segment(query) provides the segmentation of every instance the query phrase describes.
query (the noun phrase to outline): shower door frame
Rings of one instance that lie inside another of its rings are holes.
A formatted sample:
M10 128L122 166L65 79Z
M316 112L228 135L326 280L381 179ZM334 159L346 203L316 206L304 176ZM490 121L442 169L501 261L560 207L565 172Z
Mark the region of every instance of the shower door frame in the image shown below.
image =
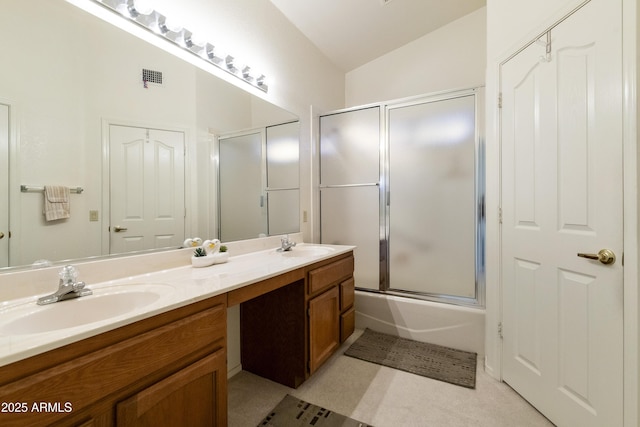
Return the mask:
M475 87L451 91L445 91L379 103L375 103L323 113L320 117L352 112L374 107L378 107L380 111L380 139L379 166L380 176L377 184L379 193L379 288L375 289L358 287L356 282L356 289L360 291L398 296L475 308L483 308L485 304L485 209L484 128L484 87ZM389 211L390 207L389 180L389 143L389 111L396 108L456 98L466 96L475 96L475 137L475 219L475 298L424 292L414 292L391 288L389 281L389 252L390 232ZM321 167L320 150L321 140L320 129L318 127L318 171ZM324 188L332 188L321 184L317 189L318 193ZM322 224L320 223L320 241L322 241Z
M384 278L381 282L380 292L387 294L470 307L481 308L485 306L485 249L484 245L485 225L485 208L484 203L485 197L484 140L484 86L474 88L441 92L389 102L383 105L384 115L383 125L384 133L384 152L381 156L383 174L382 175L381 189L385 189L381 197L384 204L380 211L384 213L384 242L380 246L386 250L384 256L386 269ZM389 156L390 150L390 112L394 109L464 97L474 96L474 118L475 122L474 131L475 157L474 161L475 175L474 191L475 195L475 290L475 297L467 297L445 294L411 291L392 287L389 278L389 274L391 270L389 253L391 238L389 182L390 172Z

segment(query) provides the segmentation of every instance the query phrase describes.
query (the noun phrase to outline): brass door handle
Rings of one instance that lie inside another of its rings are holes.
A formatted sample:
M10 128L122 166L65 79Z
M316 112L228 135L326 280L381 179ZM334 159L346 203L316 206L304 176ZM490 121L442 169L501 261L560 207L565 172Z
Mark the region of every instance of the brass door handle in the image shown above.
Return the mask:
M114 228L115 233L116 232L121 232L129 230L126 227L116 226Z
M4 236L5 236L3 232L0 232L0 239L4 238Z
M597 260L604 264L613 264L616 259L614 252L609 249L602 249L596 254L582 253L578 253L577 256L589 259Z

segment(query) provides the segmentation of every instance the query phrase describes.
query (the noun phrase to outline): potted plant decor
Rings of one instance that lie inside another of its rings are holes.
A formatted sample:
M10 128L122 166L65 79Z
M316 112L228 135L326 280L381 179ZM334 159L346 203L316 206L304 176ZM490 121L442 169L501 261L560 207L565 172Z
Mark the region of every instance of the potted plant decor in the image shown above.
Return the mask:
M208 256L206 250L202 247L197 247L194 252L191 258L191 262L193 267L204 267L212 265L214 263L214 259L212 256Z
M213 254L215 264L219 264L227 262L229 257L228 247L224 245L220 245L219 250L219 251Z

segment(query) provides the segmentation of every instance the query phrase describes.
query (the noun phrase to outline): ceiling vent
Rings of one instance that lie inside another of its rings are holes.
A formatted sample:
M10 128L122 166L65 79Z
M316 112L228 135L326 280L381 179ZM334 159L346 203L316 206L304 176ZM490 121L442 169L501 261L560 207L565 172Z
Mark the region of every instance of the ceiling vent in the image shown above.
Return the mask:
M147 84L162 85L163 83L163 76L162 72L148 69L142 69L142 80L146 87Z

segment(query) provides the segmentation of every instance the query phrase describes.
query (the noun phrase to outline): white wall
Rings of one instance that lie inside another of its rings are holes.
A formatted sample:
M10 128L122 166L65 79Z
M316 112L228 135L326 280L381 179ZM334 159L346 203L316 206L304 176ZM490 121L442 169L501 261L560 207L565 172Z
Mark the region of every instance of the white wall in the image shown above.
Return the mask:
M449 24L347 73L345 81L346 86L345 91L346 106L350 107L446 90L458 89L484 85L486 56L486 8L481 8Z

